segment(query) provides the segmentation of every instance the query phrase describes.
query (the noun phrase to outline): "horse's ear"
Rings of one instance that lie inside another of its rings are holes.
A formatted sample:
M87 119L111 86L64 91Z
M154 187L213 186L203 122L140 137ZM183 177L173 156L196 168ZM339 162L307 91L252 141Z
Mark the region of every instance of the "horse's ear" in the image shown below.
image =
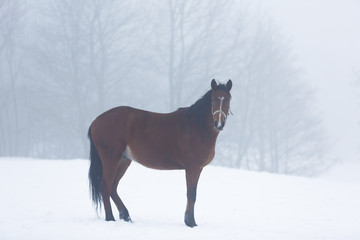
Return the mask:
M215 90L217 86L216 80L214 78L213 80L212 78L211 85L212 90Z
M230 78L226 84L226 87L228 91L230 91L232 87L232 82Z

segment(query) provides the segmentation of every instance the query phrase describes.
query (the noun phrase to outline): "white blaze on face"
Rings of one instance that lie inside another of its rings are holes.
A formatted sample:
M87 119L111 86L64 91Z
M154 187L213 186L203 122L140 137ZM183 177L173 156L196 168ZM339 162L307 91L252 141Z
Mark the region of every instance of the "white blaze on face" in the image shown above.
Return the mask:
M220 101L220 107L218 111L219 111L219 119L217 127L220 128L222 123L221 114L224 114L225 117L224 111L223 113L222 108L222 104L224 99L223 95L222 97L219 97Z
M222 96L217 98L220 100L220 105L218 110L214 111L213 110L212 108L212 113L214 121L215 121L215 118L216 114L219 114L218 117L219 118L217 122L216 128L220 129L223 124L221 123L224 123L225 125L226 117L227 117L223 110L222 111L223 100L226 98ZM222 121L221 115L225 116L224 117L224 121ZM213 105L212 106L213 108Z

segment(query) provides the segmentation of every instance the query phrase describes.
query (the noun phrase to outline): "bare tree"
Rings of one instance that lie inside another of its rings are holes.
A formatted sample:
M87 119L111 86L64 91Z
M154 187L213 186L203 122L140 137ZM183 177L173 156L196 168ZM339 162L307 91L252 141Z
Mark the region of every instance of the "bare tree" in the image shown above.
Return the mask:
M133 5L134 3L130 4L130 1L123 1L120 3L113 0L92 0L92 10L88 20L88 33L90 37L87 43L90 51L90 64L91 74L96 85L98 110L103 111L106 105L105 96L111 93L116 93L124 80L137 64L139 51L141 51L141 46L144 37L140 35L138 31L141 27L139 24L139 17L135 12ZM138 37L138 41L135 40Z
M129 9L130 5L126 2L119 2L112 0L73 1L67 0L52 0L43 13L46 17L40 22L39 37L32 51L39 72L34 73L34 78L41 76L42 80L40 88L44 88L44 97L53 100L48 106L44 105L47 112L51 114L47 117L50 125L56 122L64 131L57 132L59 139L63 140L69 137L76 140L67 142L77 147L69 147L73 152L68 152L69 156L85 156L87 147L86 131L93 117L99 114L108 106L106 97L113 91L118 90L123 78L136 61L135 54L130 54L131 50L138 49L133 45L137 42L131 40L132 32L136 17ZM121 8L122 4L128 4L126 8ZM46 93L45 89L55 89ZM119 8L123 11L118 12Z
M21 8L21 2L18 0L1 0L0 3L0 69L0 106L1 104L0 113L0 153L13 155L18 151L19 141L19 126L18 111L17 84L19 76L22 70L21 54L19 51L20 39L19 35L23 28L22 19L25 11Z
M162 5L158 5L156 10L158 19L154 22L156 39L154 39L154 45L157 50L157 56L159 56L158 69L161 75L165 76L168 82L169 102L170 109L173 109L185 103L189 103L186 97L188 89L184 87L190 83L196 86L201 86L199 83L206 79L208 81L214 73L209 72L209 66L214 55L217 54L222 42L225 38L222 26L224 23L223 18L232 2L228 1L181 1L169 0ZM221 37L215 38L214 32L217 32ZM191 90L190 95L195 94ZM221 59L222 55L216 58Z

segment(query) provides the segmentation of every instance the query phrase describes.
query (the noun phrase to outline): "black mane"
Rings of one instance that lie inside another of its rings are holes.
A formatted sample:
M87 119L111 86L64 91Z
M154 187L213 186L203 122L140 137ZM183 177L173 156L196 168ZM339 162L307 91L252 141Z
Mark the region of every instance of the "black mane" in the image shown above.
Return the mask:
M186 110L186 114L196 121L198 121L202 126L206 122L206 118L207 118L210 112L211 115L211 98L212 90L210 89L199 99ZM220 90L226 91L229 95L230 93L226 87L225 84L220 84L216 87L215 91Z
M212 91L210 90L209 90L199 99L187 109L187 114L194 117L199 118L208 114L211 108L211 95Z

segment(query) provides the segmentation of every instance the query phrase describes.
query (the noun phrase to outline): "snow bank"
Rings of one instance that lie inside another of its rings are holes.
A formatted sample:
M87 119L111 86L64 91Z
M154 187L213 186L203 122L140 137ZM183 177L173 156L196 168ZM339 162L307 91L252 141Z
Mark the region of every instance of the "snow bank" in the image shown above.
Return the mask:
M360 239L360 201L359 182L340 181L284 176L235 170L217 167L206 167L199 181L198 196L195 212L198 227L191 229L183 225L183 216L186 204L184 171L161 171L151 170L133 163L120 183L119 192L129 210L134 223L132 224L121 221L113 222L104 222L103 212L98 219L90 201L88 189L87 174L89 162L85 160L57 160L53 161L45 160L9 158L1 158L0 163L0 184L1 196L0 239L128 239L208 239L293 239Z

